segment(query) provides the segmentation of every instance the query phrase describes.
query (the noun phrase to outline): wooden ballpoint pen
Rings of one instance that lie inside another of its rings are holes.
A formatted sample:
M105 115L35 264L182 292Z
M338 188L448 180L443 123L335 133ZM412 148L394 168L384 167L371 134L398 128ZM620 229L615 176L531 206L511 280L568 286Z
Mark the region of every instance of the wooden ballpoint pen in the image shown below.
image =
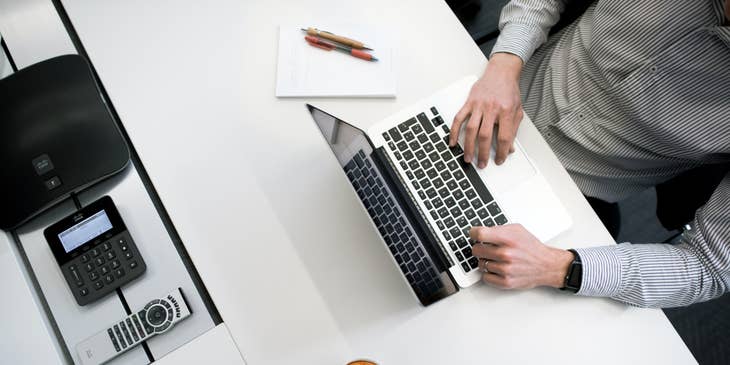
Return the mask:
M302 28L300 29L306 32L309 36L314 36L329 40L335 42L351 47L355 49L370 50L374 50L362 44L362 42L355 40L342 36L337 35L326 31L315 28L310 27L306 29Z

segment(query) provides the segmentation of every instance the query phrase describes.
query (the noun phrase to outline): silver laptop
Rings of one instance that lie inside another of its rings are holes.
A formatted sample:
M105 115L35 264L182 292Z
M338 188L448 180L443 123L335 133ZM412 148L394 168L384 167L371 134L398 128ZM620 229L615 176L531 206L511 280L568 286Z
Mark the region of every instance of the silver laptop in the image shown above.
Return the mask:
M472 254L468 230L473 226L493 226L519 222L545 242L571 226L570 218L542 175L524 151L519 142L515 140L515 150L500 167L491 160L487 168L482 170L463 162L463 150L458 146L450 149L448 142L450 124L477 78L468 77L415 104L385 119L364 131L311 105L307 105L315 121L383 239L385 245L418 299L425 306L481 281L477 260Z

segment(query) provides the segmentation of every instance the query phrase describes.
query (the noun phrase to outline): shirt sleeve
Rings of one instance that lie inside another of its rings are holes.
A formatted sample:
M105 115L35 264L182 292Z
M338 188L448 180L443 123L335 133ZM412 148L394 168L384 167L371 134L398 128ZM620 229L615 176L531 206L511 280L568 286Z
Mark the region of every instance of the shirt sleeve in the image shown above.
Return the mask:
M578 295L609 297L636 306L660 308L682 306L715 298L730 290L730 173L728 173L714 192L707 204L698 210L689 230L684 233L679 244L635 244L625 243L612 246L577 249L583 264L583 281Z
M502 10L499 23L500 35L490 54L499 53L510 53L519 56L525 64L537 48L546 41L550 28L558 22L561 13L564 9L566 0L511 0Z

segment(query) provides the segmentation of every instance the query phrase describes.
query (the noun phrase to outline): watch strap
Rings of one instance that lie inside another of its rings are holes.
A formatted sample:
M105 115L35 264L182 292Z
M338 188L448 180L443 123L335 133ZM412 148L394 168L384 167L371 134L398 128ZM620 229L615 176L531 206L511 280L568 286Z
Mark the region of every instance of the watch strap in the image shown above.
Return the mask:
M564 280L564 284L561 290L567 290L576 293L580 290L582 282L582 262L580 257L577 251L573 249L569 249L570 252L573 253L574 257L567 271L566 276Z

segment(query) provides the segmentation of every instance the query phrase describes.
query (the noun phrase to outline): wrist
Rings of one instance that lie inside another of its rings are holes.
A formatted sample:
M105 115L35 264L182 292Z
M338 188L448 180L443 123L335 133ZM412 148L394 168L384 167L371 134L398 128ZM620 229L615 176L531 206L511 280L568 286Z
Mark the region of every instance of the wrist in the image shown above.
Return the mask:
M499 74L510 77L516 81L518 81L522 70L523 62L519 56L509 53L500 53L502 52L493 54L488 63L487 68L499 73Z
M562 288L564 285L566 276L569 268L574 258L574 254L570 251L559 249L554 249L544 271L545 275L543 285L555 288Z

